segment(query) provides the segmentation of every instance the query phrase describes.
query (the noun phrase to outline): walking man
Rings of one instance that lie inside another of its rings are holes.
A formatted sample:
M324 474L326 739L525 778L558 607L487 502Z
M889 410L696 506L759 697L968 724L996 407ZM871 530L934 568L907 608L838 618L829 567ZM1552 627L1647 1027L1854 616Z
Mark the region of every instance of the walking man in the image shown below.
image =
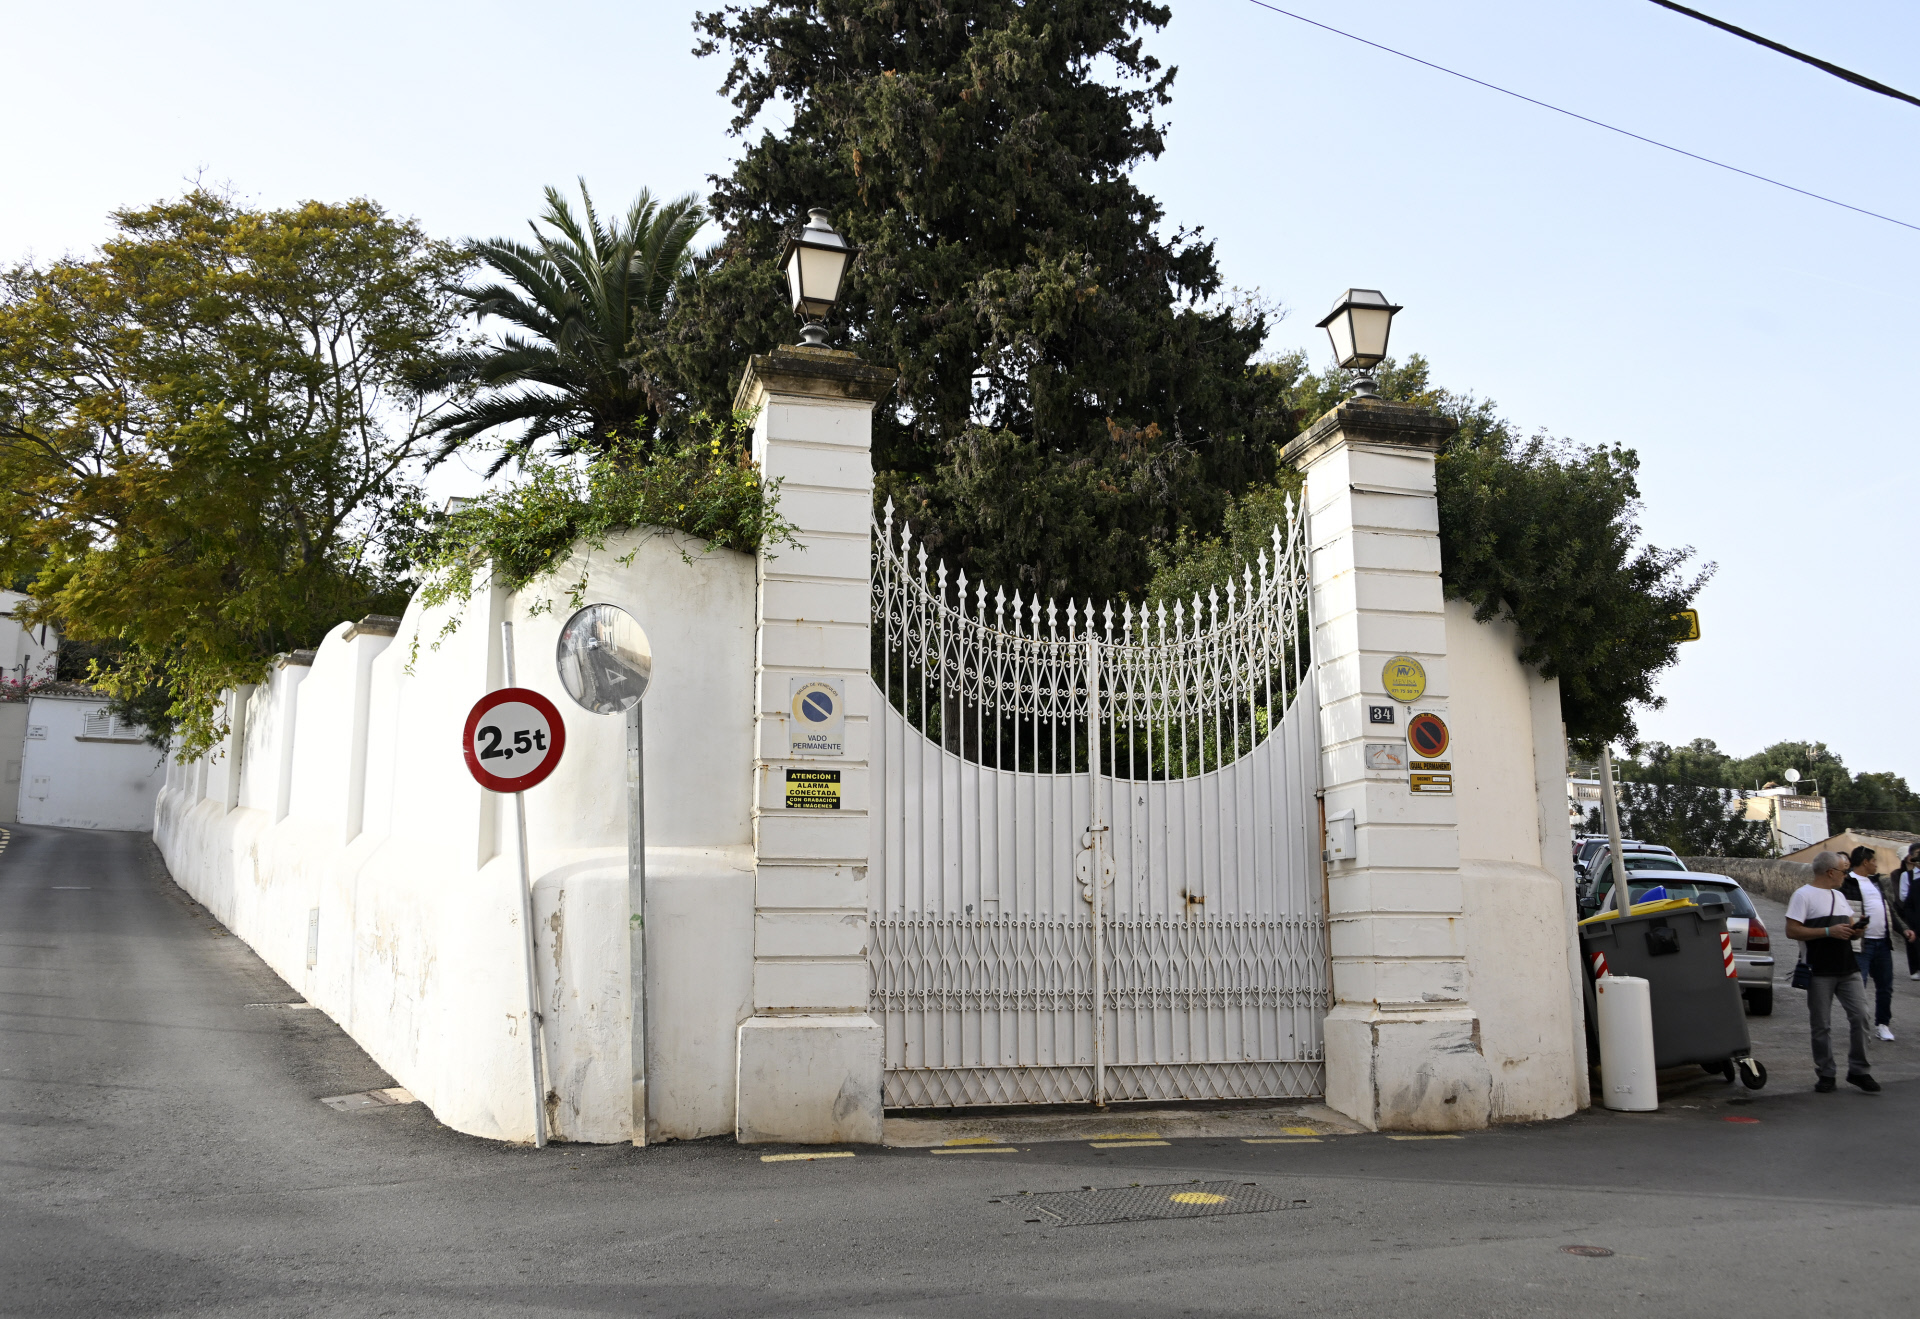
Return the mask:
M1890 1024L1893 975L1892 944L1897 933L1911 948L1914 936L1878 874L1879 865L1874 848L1862 845L1850 852L1852 868L1842 885L1842 893L1852 902L1858 904L1867 928L1854 947L1863 986L1871 985L1875 992L1875 1017L1877 1038L1890 1042L1896 1038Z
M1840 999L1849 1024L1848 1082L1869 1093L1882 1089L1871 1075L1867 1049L1869 1021L1865 991L1852 943L1867 927L1840 891L1848 873L1848 857L1836 851L1822 851L1812 860L1813 880L1795 891L1787 905L1787 936L1804 944L1811 974L1807 994L1817 1093L1836 1090L1835 1067L1831 1038L1831 1012L1834 999Z

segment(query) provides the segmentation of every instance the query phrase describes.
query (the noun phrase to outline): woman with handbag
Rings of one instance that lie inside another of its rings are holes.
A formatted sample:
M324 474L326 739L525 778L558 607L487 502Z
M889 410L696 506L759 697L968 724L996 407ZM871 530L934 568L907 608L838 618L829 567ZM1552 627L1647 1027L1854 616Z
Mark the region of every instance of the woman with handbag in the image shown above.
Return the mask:
M1831 1037L1831 1012L1834 999L1839 998L1849 1022L1848 1082L1869 1094L1882 1088L1871 1075L1867 1047L1872 1021L1853 943L1865 933L1866 921L1840 891L1849 871L1849 857L1835 851L1821 851L1812 861L1813 881L1796 889L1787 906L1786 934L1803 945L1805 976L1797 965L1793 983L1806 979L1812 1051L1816 1074L1815 1091L1828 1094L1837 1088Z

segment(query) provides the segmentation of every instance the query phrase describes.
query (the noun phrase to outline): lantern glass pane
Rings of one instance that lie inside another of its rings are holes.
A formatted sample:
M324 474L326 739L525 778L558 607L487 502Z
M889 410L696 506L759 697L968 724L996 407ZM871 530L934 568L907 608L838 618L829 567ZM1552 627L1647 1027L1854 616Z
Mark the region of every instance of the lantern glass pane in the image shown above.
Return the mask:
M1327 324L1326 328L1332 343L1336 362L1343 367L1351 365L1354 353L1352 315L1352 311L1343 311Z
M1392 313L1384 308L1357 306L1350 309L1345 317L1352 325L1350 351L1357 360L1356 365L1371 366L1382 360L1386 355Z
M849 255L846 249L832 249L801 246L797 252L798 262L801 268L801 291L810 311L817 315L825 315L838 295L840 281Z
M790 289L791 304L796 312L802 309L803 303L801 277L800 252L804 249L795 249L788 257L786 272Z

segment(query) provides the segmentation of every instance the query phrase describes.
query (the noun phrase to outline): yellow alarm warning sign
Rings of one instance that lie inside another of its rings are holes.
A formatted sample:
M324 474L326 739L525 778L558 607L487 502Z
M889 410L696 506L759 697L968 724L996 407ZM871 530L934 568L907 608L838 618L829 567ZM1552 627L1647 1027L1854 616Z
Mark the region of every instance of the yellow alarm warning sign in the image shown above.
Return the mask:
M835 770L788 768L785 772L785 805L790 809L837 810L841 808L841 770Z

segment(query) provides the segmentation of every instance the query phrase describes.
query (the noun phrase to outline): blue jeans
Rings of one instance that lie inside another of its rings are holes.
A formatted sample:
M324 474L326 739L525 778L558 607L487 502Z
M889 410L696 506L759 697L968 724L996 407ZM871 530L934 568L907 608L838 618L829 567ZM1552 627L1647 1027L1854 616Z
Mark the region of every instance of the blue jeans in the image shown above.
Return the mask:
M1869 939L1862 940L1862 948L1856 955L1863 985L1871 985L1875 991L1875 1022L1879 1025L1890 1025L1893 982L1893 963L1890 939Z

